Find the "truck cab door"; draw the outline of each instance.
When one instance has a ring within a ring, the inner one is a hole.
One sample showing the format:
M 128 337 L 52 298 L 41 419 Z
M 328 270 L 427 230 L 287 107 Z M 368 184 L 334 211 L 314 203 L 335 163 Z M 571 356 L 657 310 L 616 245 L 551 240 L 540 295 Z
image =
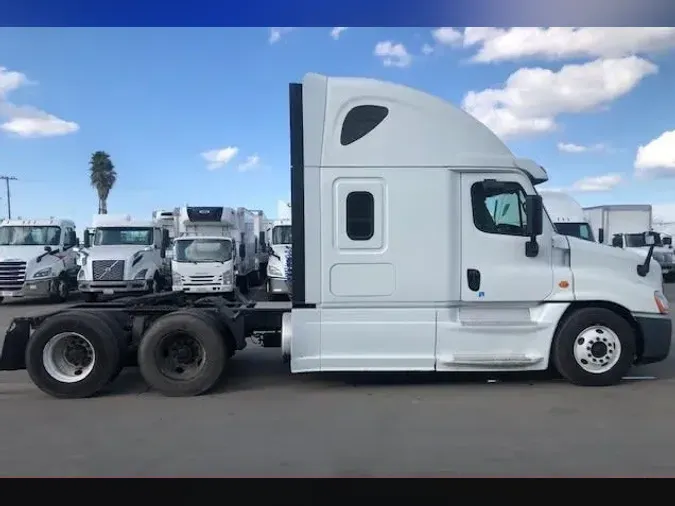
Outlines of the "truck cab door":
M 528 217 L 525 203 L 526 195 L 535 193 L 531 182 L 524 174 L 516 173 L 490 174 L 463 173 L 461 177 L 462 223 L 461 246 L 461 301 L 469 303 L 494 302 L 514 302 L 527 307 L 547 298 L 553 292 L 552 238 L 554 232 L 549 221 L 544 219 L 543 234 L 537 238 L 539 251 L 537 255 L 528 257 L 526 253 L 526 244 L 529 240 L 526 231 Z

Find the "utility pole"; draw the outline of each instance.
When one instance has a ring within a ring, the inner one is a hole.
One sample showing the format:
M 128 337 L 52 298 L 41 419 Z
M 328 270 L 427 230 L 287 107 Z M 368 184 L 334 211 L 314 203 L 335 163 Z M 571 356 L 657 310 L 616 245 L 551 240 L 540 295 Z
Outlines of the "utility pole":
M 16 177 L 3 175 L 4 176 L 0 176 L 0 180 L 4 180 L 6 184 L 7 211 L 8 216 L 6 218 L 11 219 L 11 202 L 10 185 L 9 181 L 16 181 L 17 179 Z

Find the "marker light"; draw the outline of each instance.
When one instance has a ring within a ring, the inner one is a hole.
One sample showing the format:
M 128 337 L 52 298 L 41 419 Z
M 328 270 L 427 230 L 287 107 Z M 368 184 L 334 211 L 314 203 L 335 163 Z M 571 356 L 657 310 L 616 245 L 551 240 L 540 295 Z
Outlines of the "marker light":
M 654 291 L 654 298 L 656 305 L 658 309 L 661 314 L 669 314 L 669 304 L 667 299 L 660 291 Z

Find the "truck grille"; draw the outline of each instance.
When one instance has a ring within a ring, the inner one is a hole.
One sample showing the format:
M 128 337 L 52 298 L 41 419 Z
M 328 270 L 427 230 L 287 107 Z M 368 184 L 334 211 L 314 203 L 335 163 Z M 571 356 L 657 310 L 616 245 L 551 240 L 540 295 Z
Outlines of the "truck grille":
M 0 290 L 11 291 L 16 291 L 21 289 L 25 280 L 26 262 L 0 262 Z
M 204 275 L 198 276 L 189 276 L 182 278 L 185 280 L 184 283 L 186 285 L 196 286 L 214 284 L 220 284 L 222 281 L 222 275 L 216 276 Z
M 96 260 L 92 262 L 93 277 L 93 281 L 122 281 L 124 278 L 124 270 L 125 262 L 118 260 Z

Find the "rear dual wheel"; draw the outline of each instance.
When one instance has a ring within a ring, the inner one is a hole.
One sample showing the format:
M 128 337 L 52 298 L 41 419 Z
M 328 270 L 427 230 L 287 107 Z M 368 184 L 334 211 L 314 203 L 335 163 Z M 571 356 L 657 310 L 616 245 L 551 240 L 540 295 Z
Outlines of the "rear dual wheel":
M 193 396 L 203 394 L 215 387 L 227 369 L 228 357 L 232 355 L 229 345 L 229 332 L 218 318 L 209 312 L 196 309 L 188 309 L 173 312 L 159 318 L 145 333 L 138 348 L 138 364 L 143 377 L 150 387 L 167 396 Z
M 122 324 L 113 316 L 103 312 L 97 313 L 85 310 L 71 310 L 47 318 L 35 331 L 29 339 L 26 350 L 26 369 L 31 379 L 39 389 L 52 396 L 60 398 L 83 398 L 95 395 L 116 378 L 122 368 L 122 358 L 127 346 L 126 336 Z

